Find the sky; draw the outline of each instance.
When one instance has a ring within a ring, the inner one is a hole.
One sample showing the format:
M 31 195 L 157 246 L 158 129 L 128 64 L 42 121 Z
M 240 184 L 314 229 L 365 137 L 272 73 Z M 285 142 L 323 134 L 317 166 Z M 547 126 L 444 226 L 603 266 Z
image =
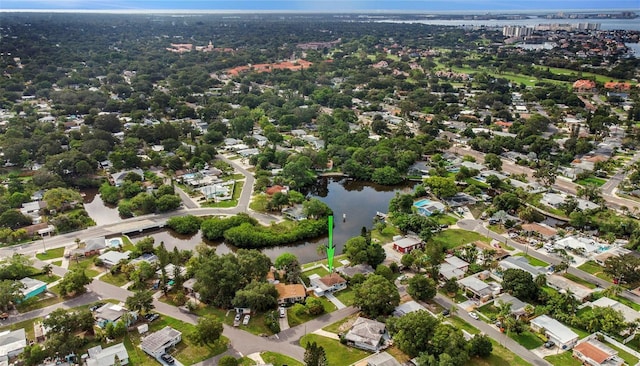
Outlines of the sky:
M 23 9 L 57 10 L 61 9 L 135 11 L 148 9 L 153 10 L 168 10 L 251 11 L 342 12 L 375 11 L 439 12 L 448 11 L 457 12 L 494 11 L 577 10 L 606 9 L 621 9 L 640 10 L 640 0 L 479 0 L 185 0 L 181 1 L 169 0 L 0 0 L 0 10 Z

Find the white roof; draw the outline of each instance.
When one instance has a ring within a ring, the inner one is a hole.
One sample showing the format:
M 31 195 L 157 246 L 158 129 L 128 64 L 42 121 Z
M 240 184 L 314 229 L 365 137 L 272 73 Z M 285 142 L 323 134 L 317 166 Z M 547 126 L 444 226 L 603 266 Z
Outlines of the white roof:
M 416 245 L 420 243 L 420 239 L 411 237 L 405 237 L 401 239 L 394 242 L 395 245 L 401 248 L 408 248 Z
M 542 315 L 538 317 L 531 320 L 531 323 L 544 330 L 562 343 L 564 344 L 569 343 L 574 340 L 578 338 L 578 335 L 569 328 L 556 320 L 552 318 L 547 315 Z
M 637 311 L 628 306 L 607 297 L 603 297 L 593 302 L 592 301 L 592 305 L 598 307 L 610 307 L 621 312 L 626 322 L 632 322 L 640 319 L 640 312 Z
M 393 315 L 398 316 L 402 316 L 409 313 L 418 311 L 422 310 L 426 310 L 426 308 L 417 302 L 413 300 L 411 300 L 396 307 L 393 313 Z
M 439 272 L 440 275 L 447 279 L 458 278 L 462 277 L 465 275 L 465 271 L 445 262 L 440 265 Z
M 22 291 L 23 294 L 26 295 L 39 288 L 43 286 L 46 286 L 46 283 L 42 281 L 28 277 L 26 277 L 18 281 L 25 285 L 25 287 Z
M 484 282 L 473 275 L 464 278 L 458 281 L 459 284 L 474 291 L 479 293 L 485 291 L 490 288 L 489 284 Z
M 569 236 L 557 241 L 556 244 L 561 246 L 567 248 L 575 249 L 584 248 L 586 253 L 592 253 L 597 251 L 598 247 L 594 241 L 589 239 L 583 238 L 577 238 L 573 236 Z
M 115 356 L 117 355 L 119 360 L 122 361 L 129 358 L 127 351 L 123 343 L 120 343 L 104 349 L 99 345 L 95 347 L 88 349 L 89 358 L 86 360 L 87 366 L 111 366 L 115 364 Z
M 155 354 L 161 349 L 165 348 L 178 337 L 181 335 L 181 332 L 170 327 L 167 326 L 162 329 L 153 333 L 146 337 L 142 340 L 141 345 L 142 349 Z
M 26 346 L 26 339 L 25 330 L 21 328 L 13 331 L 5 331 L 0 334 L 0 357 L 5 357 L 11 352 L 22 349 Z
M 120 262 L 121 260 L 125 260 L 129 259 L 130 251 L 123 252 L 113 251 L 108 251 L 98 257 L 103 261 L 103 262 L 111 264 L 116 264 Z
M 456 268 L 460 269 L 461 268 L 468 267 L 469 265 L 470 264 L 456 256 L 448 256 L 443 260 Z

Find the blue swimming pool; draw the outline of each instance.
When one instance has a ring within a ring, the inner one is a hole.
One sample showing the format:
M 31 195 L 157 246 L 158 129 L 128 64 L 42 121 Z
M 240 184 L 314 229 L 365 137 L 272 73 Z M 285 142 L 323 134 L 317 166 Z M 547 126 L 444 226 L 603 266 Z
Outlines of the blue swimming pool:
M 121 238 L 114 238 L 108 240 L 108 243 L 110 247 L 118 247 L 123 245 L 123 242 Z
M 606 251 L 610 248 L 610 246 L 602 245 L 600 245 L 597 251 L 600 253 L 602 253 Z
M 420 200 L 415 202 L 413 205 L 417 207 L 420 207 L 428 204 L 432 202 L 431 201 L 427 199 L 422 199 Z

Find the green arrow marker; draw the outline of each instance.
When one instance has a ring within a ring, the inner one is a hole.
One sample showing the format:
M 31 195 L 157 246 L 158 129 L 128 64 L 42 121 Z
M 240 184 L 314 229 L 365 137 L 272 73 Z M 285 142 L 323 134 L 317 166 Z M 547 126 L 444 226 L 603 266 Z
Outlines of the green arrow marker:
M 333 239 L 332 235 L 333 227 L 333 217 L 332 215 L 328 217 L 328 235 L 329 239 L 327 249 L 326 249 L 328 264 L 328 268 L 330 273 L 333 273 L 333 264 L 334 254 L 335 248 L 333 244 Z

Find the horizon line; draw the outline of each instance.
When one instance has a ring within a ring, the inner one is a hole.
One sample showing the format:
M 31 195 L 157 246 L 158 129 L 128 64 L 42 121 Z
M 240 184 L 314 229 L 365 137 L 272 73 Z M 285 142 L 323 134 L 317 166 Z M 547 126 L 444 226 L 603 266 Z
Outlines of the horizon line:
M 279 14 L 361 14 L 365 15 L 370 14 L 433 14 L 464 15 L 472 14 L 483 15 L 492 15 L 513 14 L 550 13 L 566 12 L 581 13 L 613 11 L 618 12 L 640 12 L 640 9 L 618 8 L 578 9 L 540 9 L 518 10 L 509 9 L 497 10 L 422 10 L 386 10 L 382 9 L 378 10 L 345 10 L 341 11 L 329 10 L 287 10 L 265 9 L 163 9 L 152 8 L 148 9 L 67 9 L 63 8 L 51 9 L 6 9 L 0 8 L 0 13 L 84 13 L 107 14 L 254 14 L 258 13 Z

